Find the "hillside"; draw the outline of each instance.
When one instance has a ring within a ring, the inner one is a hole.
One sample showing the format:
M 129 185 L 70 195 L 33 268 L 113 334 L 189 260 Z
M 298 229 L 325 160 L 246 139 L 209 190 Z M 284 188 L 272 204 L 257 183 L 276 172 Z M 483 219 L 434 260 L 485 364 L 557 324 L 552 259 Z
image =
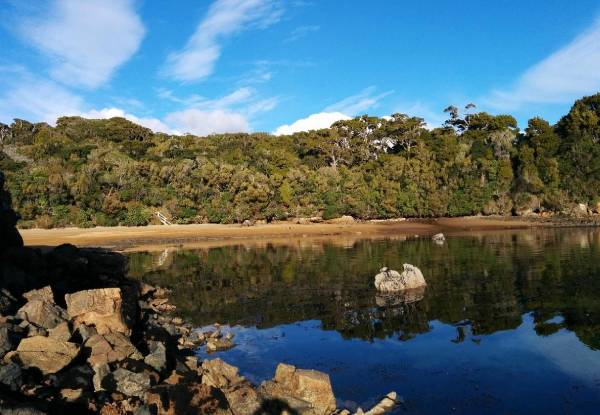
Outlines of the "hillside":
M 264 133 L 211 135 L 206 137 L 168 135 L 154 132 L 122 118 L 95 120 L 72 117 L 59 118 L 55 126 L 16 119 L 10 126 L 0 124 L 0 170 L 4 172 L 15 210 L 20 214 L 22 227 L 145 225 L 154 221 L 153 212 L 161 211 L 176 223 L 234 223 L 246 220 L 267 220 L 317 216 L 327 218 L 348 215 L 363 219 L 402 217 L 429 217 L 492 214 L 508 215 L 571 210 L 574 204 L 585 203 L 595 210 L 600 198 L 600 98 L 599 94 L 578 100 L 569 112 L 555 126 L 540 118 L 531 118 L 525 131 L 519 131 L 513 116 L 476 112 L 469 105 L 463 114 L 455 107 L 447 108 L 449 119 L 442 128 L 427 129 L 422 119 L 401 114 L 381 118 L 365 116 L 335 123 L 330 129 L 277 136 Z

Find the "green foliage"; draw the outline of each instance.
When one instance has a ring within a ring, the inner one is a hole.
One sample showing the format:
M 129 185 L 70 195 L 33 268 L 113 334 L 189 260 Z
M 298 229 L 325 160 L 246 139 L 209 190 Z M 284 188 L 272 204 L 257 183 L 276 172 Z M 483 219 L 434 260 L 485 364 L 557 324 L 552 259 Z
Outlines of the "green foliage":
M 479 214 L 509 214 L 512 209 L 561 210 L 572 202 L 593 202 L 600 194 L 600 94 L 577 101 L 569 113 L 554 127 L 541 118 L 532 118 L 523 133 L 518 132 L 513 116 L 475 112 L 473 105 L 466 106 L 464 116 L 455 106 L 447 109 L 450 117 L 443 128 L 427 130 L 422 119 L 403 114 L 382 118 L 363 116 L 335 123 L 331 128 L 282 136 L 261 133 L 219 134 L 206 137 L 174 136 L 153 132 L 122 118 L 91 120 L 75 117 L 59 117 L 56 127 L 17 120 L 8 128 L 4 126 L 0 160 L 15 208 L 28 226 L 112 226 L 120 224 L 140 226 L 149 223 L 152 212 L 159 210 L 178 223 L 238 223 L 248 219 L 278 220 L 293 217 L 320 216 L 327 219 L 347 214 L 364 219 L 380 218 L 453 216 Z
M 130 226 L 144 226 L 148 224 L 151 218 L 151 214 L 145 210 L 143 206 L 139 205 L 135 205 L 128 208 L 122 222 L 123 225 Z

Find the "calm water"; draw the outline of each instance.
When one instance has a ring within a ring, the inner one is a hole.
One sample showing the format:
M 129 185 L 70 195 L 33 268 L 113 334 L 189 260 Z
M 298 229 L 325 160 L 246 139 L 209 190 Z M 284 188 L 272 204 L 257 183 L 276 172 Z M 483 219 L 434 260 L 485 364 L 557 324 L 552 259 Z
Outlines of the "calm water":
M 292 240 L 286 245 L 238 246 L 197 250 L 166 249 L 162 252 L 130 254 L 130 274 L 151 283 L 172 287 L 179 312 L 201 328 L 218 321 L 236 333 L 236 348 L 215 355 L 241 368 L 241 373 L 256 382 L 272 377 L 278 361 L 328 372 L 339 404 L 366 407 L 393 389 L 406 400 L 399 413 L 600 413 L 600 229 L 573 229 L 569 230 L 527 231 L 453 237 L 442 248 L 425 239 L 362 241 L 341 240 L 325 243 Z M 399 270 L 405 261 L 421 268 L 429 285 L 421 297 L 378 297 L 371 281 L 383 264 Z

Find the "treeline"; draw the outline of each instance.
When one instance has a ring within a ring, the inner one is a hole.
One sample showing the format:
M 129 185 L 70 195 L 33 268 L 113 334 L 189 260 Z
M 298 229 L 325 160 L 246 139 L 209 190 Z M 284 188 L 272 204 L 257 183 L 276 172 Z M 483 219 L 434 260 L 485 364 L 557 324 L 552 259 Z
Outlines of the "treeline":
M 511 115 L 490 115 L 469 105 L 462 111 L 455 107 L 446 108 L 449 118 L 441 128 L 427 129 L 422 119 L 401 114 L 381 118 L 365 116 L 335 123 L 331 128 L 277 137 L 266 133 L 211 135 L 207 137 L 188 135 L 176 136 L 158 133 L 121 118 L 94 120 L 72 117 L 59 117 L 55 127 L 16 119 L 10 126 L 0 124 L 0 170 L 4 171 L 15 210 L 22 216 L 21 226 L 58 227 L 72 225 L 81 226 L 144 225 L 154 221 L 153 212 L 160 211 L 177 223 L 233 223 L 247 220 L 281 220 L 292 217 L 320 216 L 326 219 L 348 214 L 361 219 L 404 217 L 421 217 L 559 212 L 570 209 L 574 204 L 585 203 L 593 210 L 600 201 L 600 93 L 577 101 L 568 113 L 555 126 L 540 118 L 532 118 L 523 132 L 518 130 L 516 121 Z

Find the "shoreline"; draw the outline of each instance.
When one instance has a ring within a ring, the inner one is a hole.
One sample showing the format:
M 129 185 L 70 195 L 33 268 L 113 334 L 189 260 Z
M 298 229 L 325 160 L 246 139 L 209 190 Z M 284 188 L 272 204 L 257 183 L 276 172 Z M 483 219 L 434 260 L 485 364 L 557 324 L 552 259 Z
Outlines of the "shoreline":
M 428 236 L 441 232 L 451 236 L 477 231 L 495 231 L 564 226 L 565 224 L 525 218 L 501 217 L 459 217 L 455 218 L 418 219 L 378 221 L 359 221 L 340 223 L 335 221 L 303 224 L 291 222 L 280 222 L 250 226 L 214 224 L 168 225 L 150 225 L 142 227 L 105 227 L 83 228 L 31 229 L 19 229 L 26 247 L 51 247 L 66 243 L 81 247 L 96 247 L 128 251 L 167 245 L 189 245 L 201 247 L 207 247 L 247 243 L 263 243 L 267 241 L 282 241 L 308 238 L 312 239 L 343 238 L 354 240 L 359 239 L 416 236 Z

